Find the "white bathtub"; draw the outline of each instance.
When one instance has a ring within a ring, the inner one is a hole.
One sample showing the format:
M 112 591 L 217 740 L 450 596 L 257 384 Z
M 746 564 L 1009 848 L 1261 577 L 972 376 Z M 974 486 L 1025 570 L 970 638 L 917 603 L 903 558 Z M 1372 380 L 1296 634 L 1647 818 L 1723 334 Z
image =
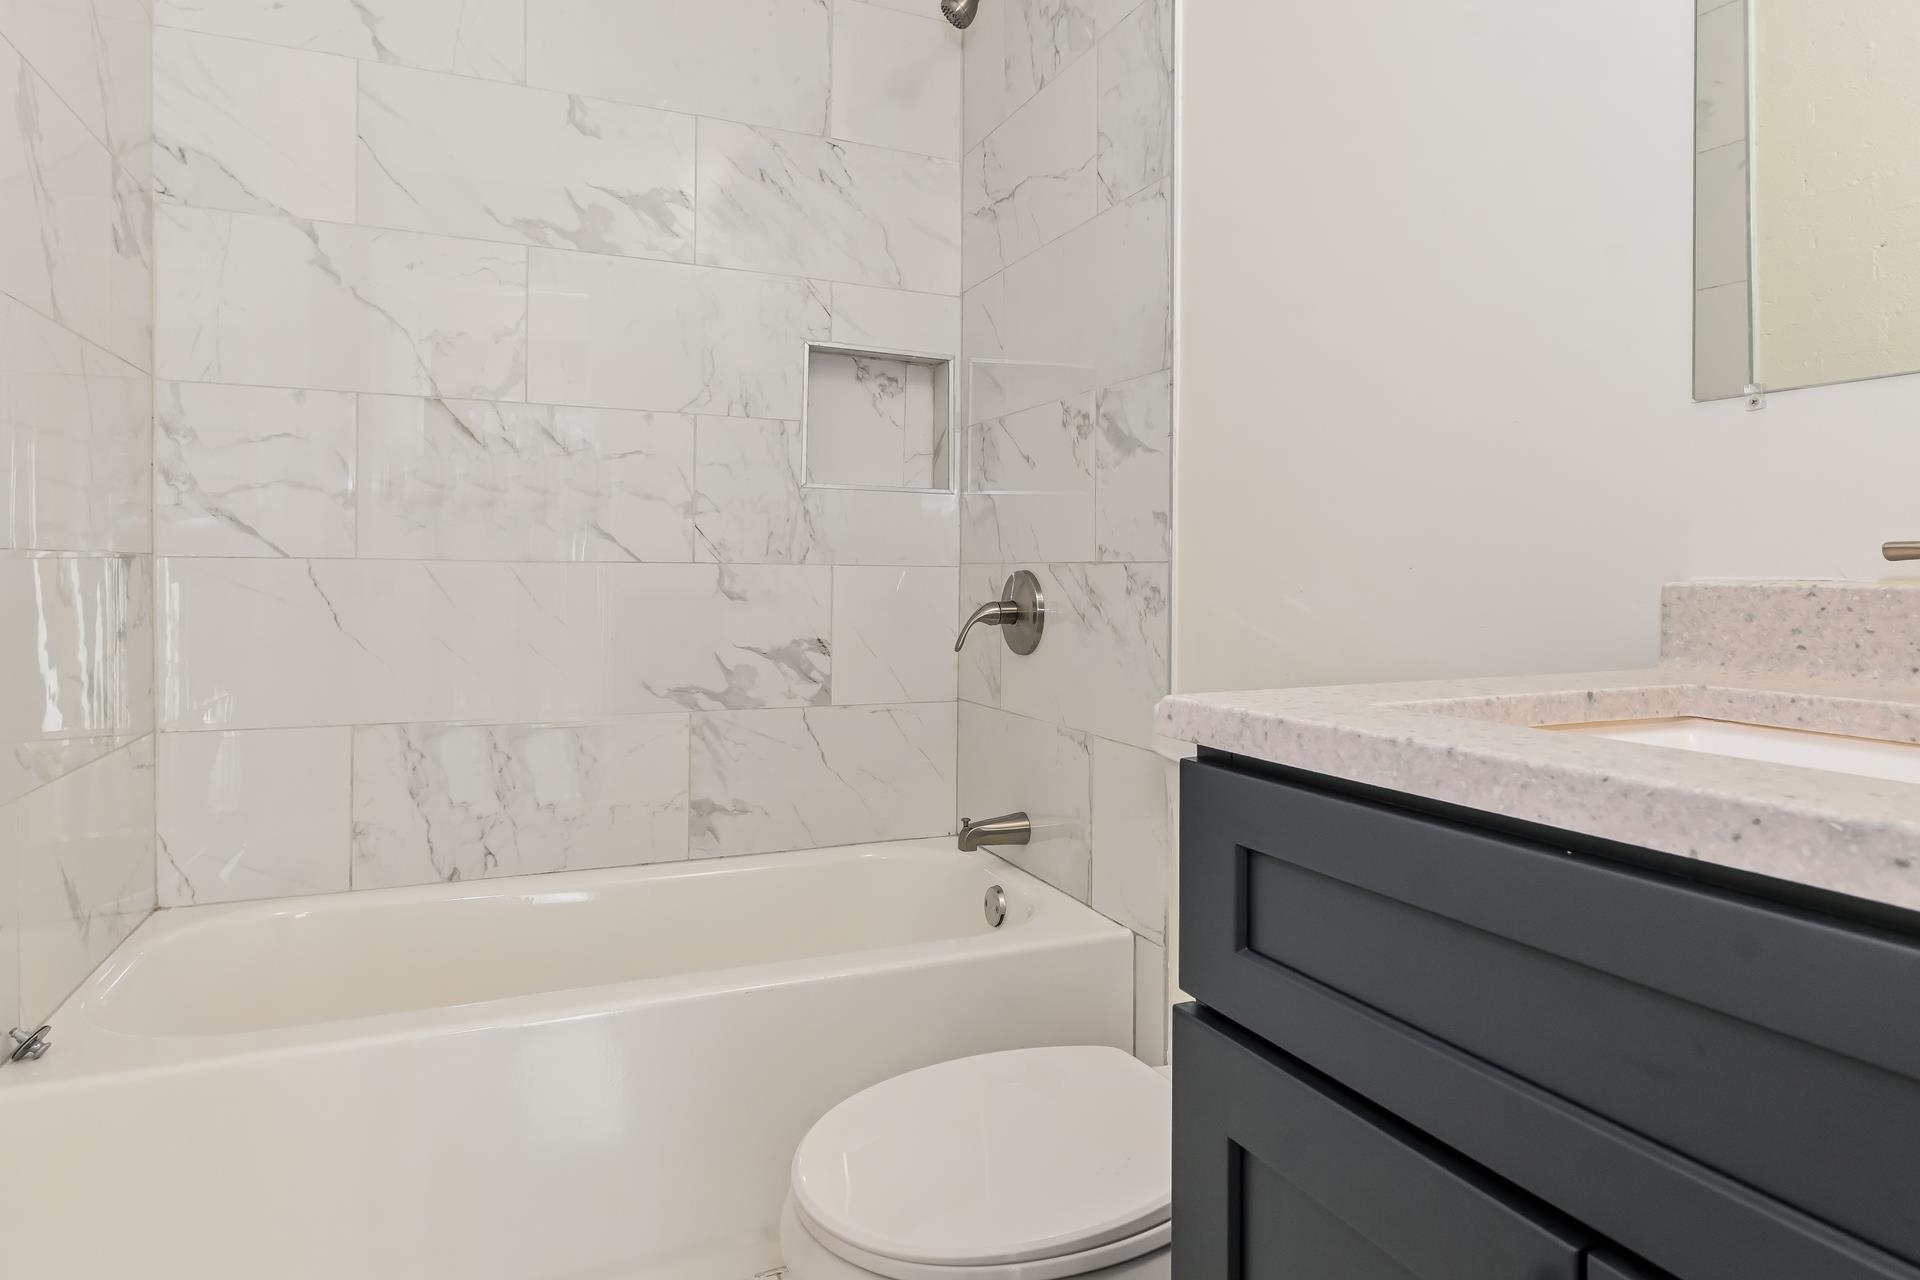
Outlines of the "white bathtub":
M 53 1049 L 42 1062 L 0 1068 L 0 1233 L 10 1272 L 80 1277 L 408 1280 L 742 1280 L 777 1263 L 777 1218 L 792 1149 L 812 1121 L 845 1096 L 888 1075 L 954 1056 L 1056 1042 L 1131 1046 L 1132 944 L 1126 931 L 989 855 L 955 853 L 947 840 L 166 912 L 150 919 L 54 1017 Z M 1006 924 L 989 928 L 981 902 L 991 884 L 1006 888 Z

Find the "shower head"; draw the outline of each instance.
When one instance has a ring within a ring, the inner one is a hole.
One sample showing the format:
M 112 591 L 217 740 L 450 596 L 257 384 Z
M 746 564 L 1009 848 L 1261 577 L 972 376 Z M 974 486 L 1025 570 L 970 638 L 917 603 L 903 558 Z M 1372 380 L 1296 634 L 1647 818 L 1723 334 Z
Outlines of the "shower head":
M 941 12 L 956 28 L 965 29 L 971 25 L 977 13 L 979 0 L 941 0 Z

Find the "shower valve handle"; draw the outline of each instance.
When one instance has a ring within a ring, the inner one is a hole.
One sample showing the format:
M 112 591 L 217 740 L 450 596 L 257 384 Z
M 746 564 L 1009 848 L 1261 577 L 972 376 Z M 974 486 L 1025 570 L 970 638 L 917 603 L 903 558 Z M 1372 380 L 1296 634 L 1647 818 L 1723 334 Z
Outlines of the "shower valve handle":
M 965 622 L 954 647 L 956 653 L 961 651 L 970 633 L 976 625 L 999 627 L 1009 648 L 1018 655 L 1029 655 L 1037 649 L 1044 631 L 1045 603 L 1037 576 L 1024 568 L 1010 576 L 1004 586 L 1001 599 L 981 606 Z

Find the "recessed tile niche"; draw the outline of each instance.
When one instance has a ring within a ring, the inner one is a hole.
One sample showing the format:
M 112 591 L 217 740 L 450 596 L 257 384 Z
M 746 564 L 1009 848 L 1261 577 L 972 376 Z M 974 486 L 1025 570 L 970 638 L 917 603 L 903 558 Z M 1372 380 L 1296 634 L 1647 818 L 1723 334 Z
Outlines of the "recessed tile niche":
M 953 489 L 951 360 L 941 358 L 819 344 L 809 345 L 804 425 L 805 477 L 808 485 L 948 492 Z

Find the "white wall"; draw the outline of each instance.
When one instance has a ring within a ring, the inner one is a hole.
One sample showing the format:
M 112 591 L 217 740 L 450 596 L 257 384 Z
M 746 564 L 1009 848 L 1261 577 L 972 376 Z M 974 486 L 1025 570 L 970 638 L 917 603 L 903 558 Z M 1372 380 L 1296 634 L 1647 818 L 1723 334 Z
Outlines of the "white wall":
M 1181 391 L 1176 518 L 1176 688 L 1199 689 L 1619 666 L 1654 658 L 1659 584 L 1688 576 L 1879 576 L 1878 543 L 1920 531 L 1920 381 L 1906 379 L 1776 395 L 1764 412 L 1690 401 L 1693 11 L 1654 0 L 1576 7 L 1507 0 L 1341 6 L 1218 0 L 1188 10 L 1183 42 Z
M 1753 25 L 1754 209 L 1758 249 L 1755 281 L 1757 381 L 1766 386 L 1800 386 L 1920 369 L 1920 148 L 1920 79 L 1912 71 L 1920 46 L 1920 9 L 1906 0 L 1756 0 Z

